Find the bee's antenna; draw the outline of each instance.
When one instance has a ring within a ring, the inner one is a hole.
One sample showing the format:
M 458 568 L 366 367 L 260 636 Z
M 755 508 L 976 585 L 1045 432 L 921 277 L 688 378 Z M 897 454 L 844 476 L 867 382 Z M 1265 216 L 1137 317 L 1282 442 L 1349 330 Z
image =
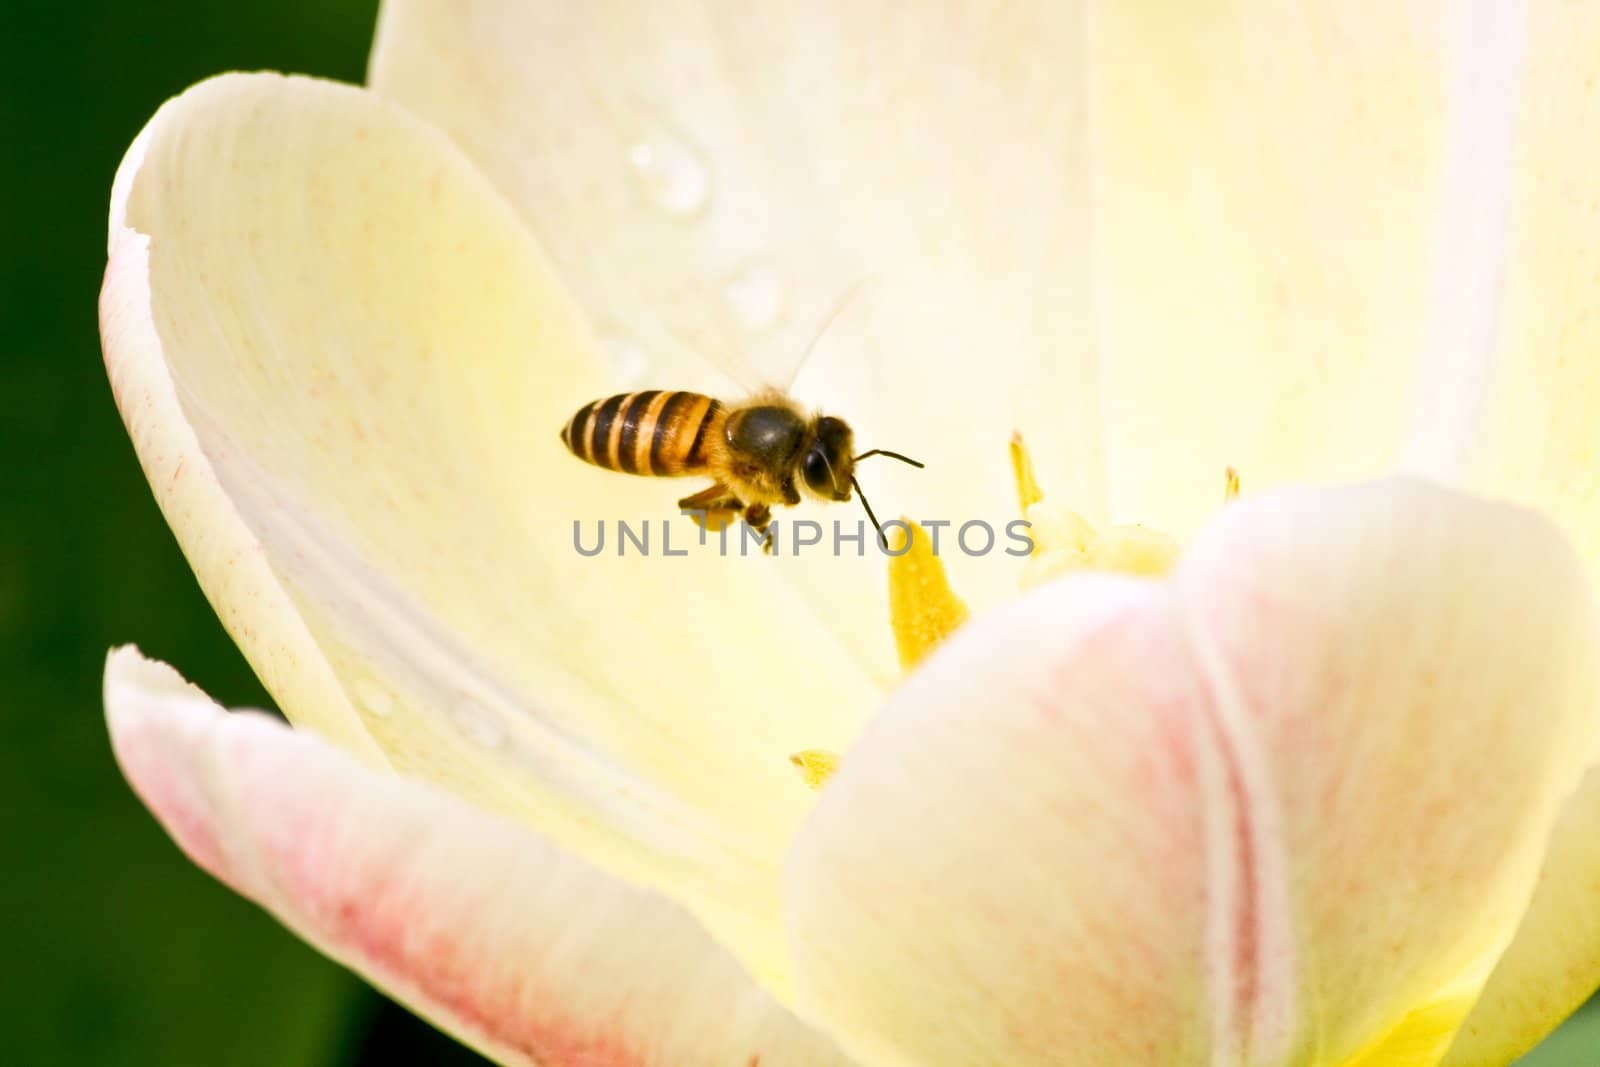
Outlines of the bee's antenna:
M 880 541 L 887 551 L 888 546 L 886 537 L 872 510 L 870 505 L 856 478 L 852 474 L 850 480 L 855 491 L 862 503 L 870 520 L 878 534 Z
M 907 464 L 920 469 L 924 468 L 925 464 L 893 451 L 881 449 L 873 449 L 856 456 L 851 462 L 858 462 L 863 459 L 877 455 L 881 455 L 896 459 Z
M 881 455 L 893 458 L 919 469 L 926 467 L 923 463 L 899 453 L 883 449 L 873 449 L 853 457 L 851 462 L 852 466 L 861 460 L 877 455 Z M 857 480 L 852 473 L 850 478 L 851 482 L 879 536 L 880 541 L 887 551 L 888 546 L 887 539 L 872 510 L 868 501 Z

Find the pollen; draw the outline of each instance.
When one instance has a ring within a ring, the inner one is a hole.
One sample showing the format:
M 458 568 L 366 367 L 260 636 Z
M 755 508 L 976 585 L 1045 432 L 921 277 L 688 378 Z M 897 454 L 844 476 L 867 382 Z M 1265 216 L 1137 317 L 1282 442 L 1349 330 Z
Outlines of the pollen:
M 793 754 L 789 758 L 789 762 L 798 769 L 805 785 L 814 790 L 820 790 L 837 770 L 839 759 L 836 753 L 823 750 L 804 750 Z
M 925 531 L 913 521 L 905 520 L 905 532 L 895 529 L 898 535 L 889 564 L 889 601 L 891 625 L 901 666 L 909 672 L 967 620 L 969 610 L 951 589 L 942 563 L 937 556 Z

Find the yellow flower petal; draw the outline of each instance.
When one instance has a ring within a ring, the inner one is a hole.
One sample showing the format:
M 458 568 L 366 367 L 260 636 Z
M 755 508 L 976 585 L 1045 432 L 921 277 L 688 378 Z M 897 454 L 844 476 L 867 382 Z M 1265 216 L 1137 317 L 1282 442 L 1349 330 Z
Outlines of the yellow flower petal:
M 1094 4 L 1087 15 L 1095 168 L 1093 268 L 1106 356 L 1101 373 L 1112 518 L 1147 523 L 1186 539 L 1216 510 L 1216 474 L 1230 464 L 1248 472 L 1253 487 L 1358 476 L 1387 469 L 1404 442 L 1416 401 L 1419 341 L 1427 314 L 1454 52 L 1471 4 L 1420 13 L 1406 4 L 1269 5 L 1235 0 L 1203 5 Z
M 883 1063 L 1065 1065 L 1356 1064 L 1430 1062 L 1488 977 L 1533 895 L 1547 837 L 1588 758 L 1600 694 L 1592 653 L 1600 627 L 1577 560 L 1548 524 L 1527 513 L 1407 481 L 1336 490 L 1256 493 L 1223 510 L 1165 584 L 1093 574 L 1067 579 L 967 626 L 895 695 L 830 783 L 788 860 L 786 901 L 801 998 L 858 1058 Z
M 99 329 L 112 392 L 153 493 L 226 630 L 243 649 L 255 670 L 284 707 L 295 708 L 298 720 L 376 767 L 386 763 L 323 649 L 301 621 L 298 604 L 266 556 L 255 533 L 227 497 L 217 468 L 183 409 L 184 386 L 167 363 L 152 293 L 152 253 L 150 234 L 129 221 L 131 195 L 159 126 L 180 124 L 184 101 L 168 103 L 130 148 L 115 178 L 109 223 L 108 263 L 99 302 Z
M 1484 324 L 1469 340 L 1442 353 L 1428 383 L 1438 397 L 1417 432 L 1423 458 L 1487 492 L 1539 508 L 1554 517 L 1574 539 L 1594 581 L 1600 581 L 1600 500 L 1594 473 L 1600 460 L 1600 358 L 1600 320 L 1594 313 L 1594 282 L 1600 271 L 1600 160 L 1589 134 L 1600 120 L 1600 10 L 1587 5 L 1495 4 L 1509 24 L 1498 36 L 1517 51 L 1509 75 L 1480 88 L 1482 102 L 1466 130 L 1490 120 L 1509 127 L 1501 137 L 1512 156 L 1495 192 L 1504 200 L 1493 215 L 1480 211 L 1458 242 L 1494 253 L 1482 271 L 1490 277 L 1466 302 L 1441 308 L 1441 317 L 1467 316 Z M 1463 159 L 1461 169 L 1469 174 L 1488 165 L 1480 154 Z
M 1353 1056 L 1340 1063 L 1337 1067 L 1436 1067 L 1469 1013 L 1481 987 L 1479 974 L 1467 974 L 1454 986 L 1437 991 L 1416 1008 L 1406 1013 L 1389 1029 Z M 1510 1061 L 1496 1061 L 1501 1065 Z
M 1532 1048 L 1600 987 L 1600 842 L 1600 768 L 1591 768 L 1577 792 L 1567 801 L 1550 843 L 1537 889 L 1513 941 L 1501 959 L 1444 1062 L 1444 1067 L 1499 1067 Z
M 901 8 L 838 0 L 739 7 L 618 0 L 553 6 L 389 0 L 384 6 L 370 71 L 372 88 L 449 131 L 523 214 L 602 333 L 632 339 L 651 386 L 710 388 L 727 378 L 784 383 L 830 315 L 847 301 L 793 384 L 800 398 L 852 422 L 861 446 L 895 448 L 928 463 L 925 473 L 869 460 L 860 477 L 880 512 L 956 523 L 979 518 L 1000 529 L 1015 514 L 1004 442 L 1014 426 L 1030 435 L 1043 483 L 1091 515 L 1104 513 L 1090 215 L 1082 14 L 1069 5 L 995 5 L 974 0 Z M 882 560 L 867 535 L 865 550 L 803 554 L 780 567 L 886 687 L 897 677 L 883 626 Z M 953 579 L 976 607 L 1014 595 L 1016 563 L 1001 554 L 947 557 Z M 861 513 L 808 507 L 798 517 L 854 526 Z
M 785 962 L 776 915 L 776 868 L 783 846 L 811 804 L 782 760 L 802 746 L 846 747 L 878 693 L 765 559 L 659 556 L 664 520 L 681 548 L 697 535 L 672 505 L 681 487 L 611 474 L 576 462 L 557 442 L 557 430 L 576 408 L 615 386 L 585 324 L 515 214 L 443 135 L 365 91 L 303 79 L 233 75 L 203 83 L 161 109 L 119 172 L 104 309 L 106 355 L 120 407 L 163 507 L 206 590 L 287 715 L 353 748 L 379 749 L 391 764 L 528 822 L 551 839 L 684 900 L 762 976 L 781 986 Z M 649 519 L 657 556 L 587 560 L 575 551 L 573 524 Z

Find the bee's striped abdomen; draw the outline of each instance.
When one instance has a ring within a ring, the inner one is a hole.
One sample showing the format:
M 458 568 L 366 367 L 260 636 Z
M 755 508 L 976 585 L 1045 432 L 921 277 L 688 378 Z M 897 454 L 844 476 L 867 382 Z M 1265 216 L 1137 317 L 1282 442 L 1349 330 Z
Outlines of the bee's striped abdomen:
M 720 431 L 725 411 L 719 402 L 702 394 L 682 391 L 645 390 L 592 402 L 578 411 L 562 430 L 562 439 L 575 456 L 604 468 L 637 474 L 661 476 L 697 473 L 706 467 L 708 442 Z

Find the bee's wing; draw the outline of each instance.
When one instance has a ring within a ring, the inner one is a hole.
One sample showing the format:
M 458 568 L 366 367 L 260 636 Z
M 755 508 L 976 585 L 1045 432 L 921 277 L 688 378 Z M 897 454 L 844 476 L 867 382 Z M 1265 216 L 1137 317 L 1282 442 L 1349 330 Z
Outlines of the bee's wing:
M 816 324 L 807 342 L 794 358 L 783 365 L 787 375 L 782 381 L 783 388 L 791 388 L 819 353 L 836 349 L 863 359 L 874 328 L 873 310 L 881 304 L 884 298 L 885 277 L 881 274 L 865 275 L 844 289 L 831 308 Z
M 823 346 L 849 345 L 864 329 L 863 312 L 877 297 L 883 281 L 879 275 L 864 275 L 852 283 L 803 287 L 770 264 L 751 268 L 726 283 L 716 299 L 709 299 L 703 287 L 685 285 L 672 302 L 657 309 L 631 311 L 627 322 L 603 312 L 595 316 L 599 339 L 625 387 L 648 383 L 680 385 L 719 395 L 736 395 L 766 388 L 789 389 L 807 362 Z

